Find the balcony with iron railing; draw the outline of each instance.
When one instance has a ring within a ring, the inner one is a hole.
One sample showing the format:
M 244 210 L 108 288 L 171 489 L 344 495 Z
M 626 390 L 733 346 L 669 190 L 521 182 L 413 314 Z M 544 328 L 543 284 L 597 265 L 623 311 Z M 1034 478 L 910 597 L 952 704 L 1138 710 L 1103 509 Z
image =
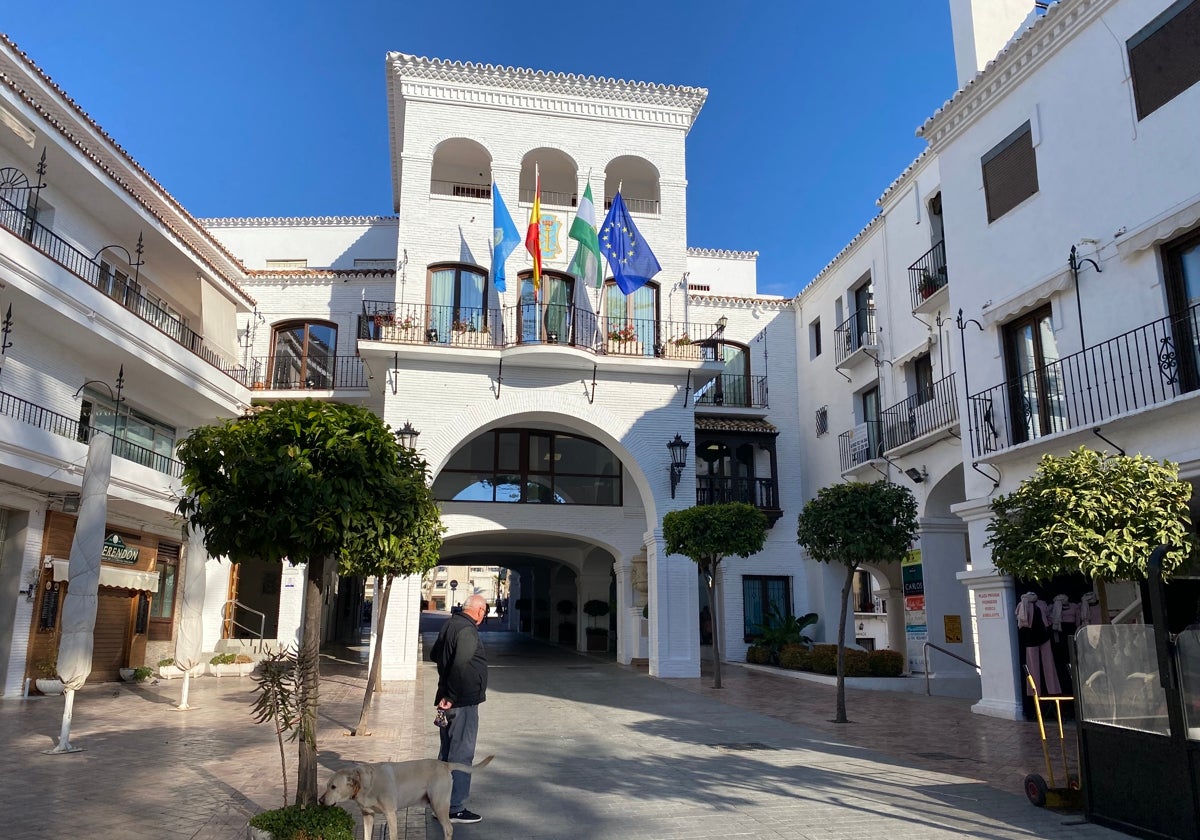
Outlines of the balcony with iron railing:
M 174 341 L 227 375 L 243 384 L 248 384 L 247 371 L 231 359 L 224 356 L 180 320 L 138 292 L 132 284 L 117 284 L 110 282 L 111 276 L 104 272 L 98 259 L 85 254 L 45 226 L 29 218 L 28 213 L 0 196 L 0 227 L 19 237 L 69 272 L 116 301 L 137 317 L 166 335 Z
M 888 408 L 881 413 L 880 420 L 883 435 L 882 446 L 884 451 L 921 448 L 910 444 L 918 444 L 934 433 L 952 428 L 958 421 L 958 405 L 955 390 L 954 377 L 952 373 L 923 390 Z
M 431 180 L 430 193 L 432 195 L 471 199 L 490 200 L 491 196 L 491 184 L 478 184 L 441 180 Z
M 766 513 L 772 525 L 782 514 L 779 503 L 776 479 L 772 478 L 715 476 L 701 476 L 697 475 L 697 505 L 708 505 L 740 502 L 752 505 Z
M 299 357 L 289 354 L 276 354 L 275 356 L 255 357 L 251 359 L 252 388 L 282 391 L 313 390 L 365 389 L 369 386 L 362 358 L 356 355 L 318 356 Z
M 909 267 L 912 308 L 914 312 L 924 311 L 930 307 L 940 305 L 943 296 L 937 293 L 948 287 L 948 278 L 944 240 L 939 242 Z
M 540 194 L 540 203 L 544 206 L 575 207 L 578 201 L 577 194 L 573 192 L 556 191 L 543 189 Z M 532 205 L 535 195 L 535 189 L 520 189 L 519 194 L 519 202 L 525 205 Z
M 1175 315 L 1165 317 L 1076 353 L 1051 361 L 1025 374 L 969 396 L 971 445 L 974 456 L 980 457 L 1053 434 L 1093 426 L 1119 416 L 1164 403 L 1200 388 L 1200 303 Z
M 141 465 L 178 479 L 183 473 L 183 464 L 175 459 L 124 439 L 118 433 L 115 437 L 108 432 L 83 423 L 79 420 L 50 410 L 0 390 L 0 414 L 60 436 L 84 443 L 89 441 L 91 434 L 99 432 L 112 436 L 112 451 L 115 456 Z
M 622 194 L 623 201 L 628 211 L 635 214 L 654 215 L 659 215 L 660 211 L 660 199 L 644 198 Z M 612 204 L 612 196 L 605 199 L 604 207 L 606 211 L 610 209 Z
M 835 364 L 840 367 L 849 367 L 867 356 L 867 351 L 877 348 L 878 340 L 876 322 L 876 312 L 874 307 L 868 307 L 857 311 L 834 329 L 835 345 Z
M 358 340 L 415 345 L 482 350 L 496 350 L 520 346 L 568 347 L 598 355 L 716 362 L 717 342 L 721 332 L 718 324 L 699 324 L 636 318 L 611 318 L 598 316 L 592 310 L 551 302 L 531 303 L 499 308 L 396 303 L 366 300 L 358 324 Z
M 711 406 L 729 408 L 768 408 L 767 376 L 750 376 L 726 373 L 715 379 L 712 385 L 696 396 L 695 406 Z
M 882 436 L 880 432 L 880 420 L 871 420 L 860 424 L 854 428 L 841 433 L 838 438 L 840 467 L 843 474 L 868 465 L 872 461 L 881 457 L 882 451 Z

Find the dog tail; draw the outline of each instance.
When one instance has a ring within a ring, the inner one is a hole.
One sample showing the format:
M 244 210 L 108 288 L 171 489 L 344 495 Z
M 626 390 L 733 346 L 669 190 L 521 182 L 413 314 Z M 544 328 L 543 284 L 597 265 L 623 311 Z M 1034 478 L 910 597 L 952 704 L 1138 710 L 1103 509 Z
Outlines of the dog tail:
M 481 761 L 473 765 L 467 765 L 456 763 L 450 763 L 449 766 L 452 771 L 459 771 L 469 773 L 482 768 L 489 764 L 494 759 L 495 755 L 490 755 Z

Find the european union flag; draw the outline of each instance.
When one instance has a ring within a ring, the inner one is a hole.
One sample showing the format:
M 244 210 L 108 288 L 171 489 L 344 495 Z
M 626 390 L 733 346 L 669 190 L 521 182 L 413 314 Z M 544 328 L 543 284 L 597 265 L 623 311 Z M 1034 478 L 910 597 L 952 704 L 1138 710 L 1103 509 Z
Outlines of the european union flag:
M 614 197 L 609 211 L 600 230 L 599 239 L 600 248 L 610 266 L 616 283 L 625 295 L 631 294 L 646 283 L 661 270 L 661 266 L 648 245 L 641 237 L 626 208 L 619 191 Z
M 522 241 L 514 222 L 498 190 L 497 184 L 493 182 L 492 187 L 493 209 L 493 245 L 492 276 L 494 288 L 499 292 L 506 291 L 505 261 Z

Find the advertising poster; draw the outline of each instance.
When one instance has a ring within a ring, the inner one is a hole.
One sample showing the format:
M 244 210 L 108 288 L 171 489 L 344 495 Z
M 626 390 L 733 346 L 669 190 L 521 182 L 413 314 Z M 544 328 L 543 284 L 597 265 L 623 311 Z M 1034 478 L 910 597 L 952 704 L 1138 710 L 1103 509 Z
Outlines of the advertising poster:
M 909 670 L 913 673 L 924 673 L 923 644 L 928 640 L 928 636 L 921 555 L 920 549 L 914 549 L 901 561 L 902 581 L 904 597 L 905 623 Z

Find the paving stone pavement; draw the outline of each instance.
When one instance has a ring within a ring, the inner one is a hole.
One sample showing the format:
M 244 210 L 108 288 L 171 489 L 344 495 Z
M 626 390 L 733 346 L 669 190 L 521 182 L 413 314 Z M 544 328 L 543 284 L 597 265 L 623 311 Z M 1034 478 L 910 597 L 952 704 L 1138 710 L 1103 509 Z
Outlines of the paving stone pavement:
M 644 671 L 484 627 L 491 665 L 489 699 L 482 707 L 477 758 L 495 752 L 495 762 L 476 776 L 468 806 L 485 817 L 481 824 L 456 826 L 456 839 L 605 840 L 612 838 L 787 838 L 797 840 L 988 838 L 1123 838 L 1080 817 L 1032 807 L 1021 793 L 1020 778 L 1043 764 L 1035 723 L 997 721 L 971 714 L 966 702 L 878 692 L 849 692 L 850 725 L 832 725 L 833 688 L 726 666 L 724 689 L 713 690 L 710 679 L 654 681 Z M 77 697 L 71 741 L 86 751 L 65 757 L 41 754 L 55 743 L 62 711 L 62 698 L 0 700 L 0 774 L 10 785 L 0 804 L 0 838 L 177 839 L 242 838 L 249 815 L 282 802 L 279 750 L 268 727 L 254 725 L 248 713 L 252 684 L 248 678 L 203 678 L 192 685 L 193 712 L 176 712 L 180 682 L 162 680 L 156 685 L 96 684 Z M 348 737 L 362 701 L 363 647 L 327 653 L 322 666 L 319 778 L 357 761 L 399 760 L 436 755 L 437 737 L 431 714 L 437 675 L 423 662 L 416 683 L 391 683 L 374 704 L 370 737 Z M 441 828 L 420 807 L 406 813 L 402 840 L 441 840 Z M 287 744 L 289 784 L 294 785 L 295 745 Z

